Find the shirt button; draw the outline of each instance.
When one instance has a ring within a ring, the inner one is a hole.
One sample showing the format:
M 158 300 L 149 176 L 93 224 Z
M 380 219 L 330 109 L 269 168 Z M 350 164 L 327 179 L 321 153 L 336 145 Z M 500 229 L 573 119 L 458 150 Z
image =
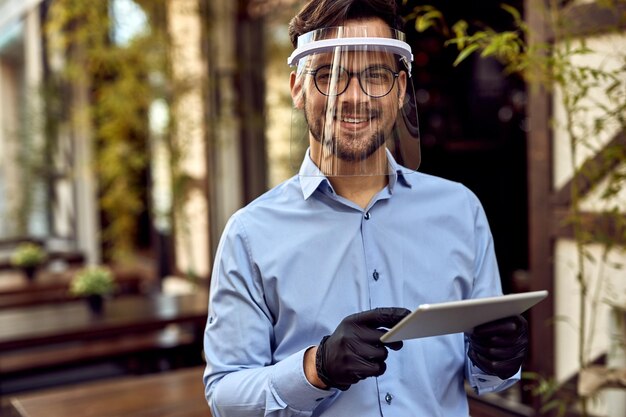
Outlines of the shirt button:
M 374 269 L 373 275 L 373 279 L 376 281 L 378 281 L 379 277 L 379 273 L 375 270 Z
M 390 393 L 387 393 L 385 397 L 385 401 L 390 405 L 392 401 L 393 397 Z
M 370 218 L 370 213 L 368 212 L 366 212 L 364 216 L 365 220 L 369 220 Z

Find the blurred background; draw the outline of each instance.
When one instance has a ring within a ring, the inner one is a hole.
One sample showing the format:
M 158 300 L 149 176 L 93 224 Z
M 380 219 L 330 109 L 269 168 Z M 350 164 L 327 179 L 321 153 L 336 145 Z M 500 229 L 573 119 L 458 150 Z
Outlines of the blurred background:
M 201 338 L 212 260 L 221 232 L 232 213 L 298 171 L 300 161 L 290 143 L 292 109 L 286 60 L 292 50 L 286 25 L 304 2 L 293 0 L 0 0 L 0 379 L 0 394 L 8 414 L 13 396 L 91 380 L 161 372 L 202 365 Z M 533 347 L 527 361 L 525 382 L 504 394 L 472 399 L 472 416 L 523 416 L 556 414 L 626 416 L 625 391 L 606 369 L 626 369 L 623 338 L 626 285 L 623 272 L 625 232 L 624 147 L 626 18 L 624 1 L 550 1 L 526 0 L 468 2 L 399 0 L 407 20 L 407 37 L 415 57 L 412 76 L 417 94 L 422 150 L 421 171 L 461 182 L 474 191 L 483 203 L 493 234 L 505 293 L 548 289 L 551 297 L 528 313 Z M 87 313 L 81 299 L 91 294 L 67 292 L 78 274 L 97 266 L 108 270 L 117 286 L 106 293 L 104 313 Z M 94 320 L 107 321 L 107 315 L 146 310 L 131 330 L 112 326 L 95 333 Z M 26 337 L 16 317 L 40 323 L 56 315 L 76 315 L 75 327 L 40 327 Z M 591 394 L 579 392 L 580 374 L 593 366 L 604 366 L 600 383 Z M 28 243 L 44 252 L 30 272 L 15 259 Z M 476 52 L 455 63 L 464 46 L 474 43 Z M 166 311 L 185 315 L 156 322 Z M 196 312 L 185 312 L 185 307 L 198 304 Z

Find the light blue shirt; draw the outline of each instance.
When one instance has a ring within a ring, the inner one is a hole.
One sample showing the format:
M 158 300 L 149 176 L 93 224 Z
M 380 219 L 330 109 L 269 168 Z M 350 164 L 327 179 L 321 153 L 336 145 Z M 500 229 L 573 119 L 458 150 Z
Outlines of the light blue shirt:
M 391 172 L 388 185 L 375 196 L 365 210 L 335 193 L 326 177 L 306 175 L 318 170 L 307 156 L 298 175 L 269 191 L 233 215 L 226 226 L 216 254 L 211 284 L 208 319 L 204 337 L 204 347 L 207 364 L 204 375 L 205 393 L 214 417 L 265 416 L 311 416 L 468 417 L 468 407 L 464 384 L 465 379 L 479 393 L 505 389 L 519 380 L 519 374 L 506 381 L 481 373 L 466 356 L 467 342 L 462 333 L 406 341 L 400 351 L 389 351 L 386 373 L 379 377 L 371 377 L 354 384 L 346 391 L 317 389 L 306 380 L 303 368 L 304 351 L 334 330 L 345 316 L 378 307 L 404 307 L 412 310 L 420 304 L 500 295 L 501 287 L 491 234 L 483 209 L 473 193 L 460 184 L 420 173 L 407 171 L 389 157 Z

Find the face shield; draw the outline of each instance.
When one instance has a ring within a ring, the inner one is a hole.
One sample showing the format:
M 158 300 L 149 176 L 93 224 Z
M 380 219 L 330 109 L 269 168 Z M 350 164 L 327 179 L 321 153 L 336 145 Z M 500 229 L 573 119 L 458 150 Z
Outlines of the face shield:
M 344 176 L 388 175 L 390 171 L 387 152 L 408 172 L 416 171 L 420 162 L 420 146 L 417 111 L 413 86 L 410 79 L 412 56 L 410 47 L 404 40 L 404 34 L 390 28 L 381 21 L 375 21 L 365 26 L 359 20 L 345 26 L 320 29 L 299 36 L 297 48 L 287 62 L 297 68 L 291 79 L 294 108 L 291 131 L 291 156 L 295 167 L 301 162 L 304 150 L 309 147 L 310 156 L 319 171 L 311 175 Z

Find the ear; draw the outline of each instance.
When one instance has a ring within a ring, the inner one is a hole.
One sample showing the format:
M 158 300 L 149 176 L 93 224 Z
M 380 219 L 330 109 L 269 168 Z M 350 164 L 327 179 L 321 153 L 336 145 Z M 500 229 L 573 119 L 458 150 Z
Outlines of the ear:
M 399 108 L 403 107 L 406 94 L 406 90 L 408 79 L 407 81 L 408 75 L 406 71 L 400 71 L 398 78 L 399 96 L 398 98 Z
M 293 70 L 290 74 L 290 89 L 294 108 L 299 109 L 303 109 L 303 100 L 302 81 L 301 77 L 297 77 L 296 73 Z

